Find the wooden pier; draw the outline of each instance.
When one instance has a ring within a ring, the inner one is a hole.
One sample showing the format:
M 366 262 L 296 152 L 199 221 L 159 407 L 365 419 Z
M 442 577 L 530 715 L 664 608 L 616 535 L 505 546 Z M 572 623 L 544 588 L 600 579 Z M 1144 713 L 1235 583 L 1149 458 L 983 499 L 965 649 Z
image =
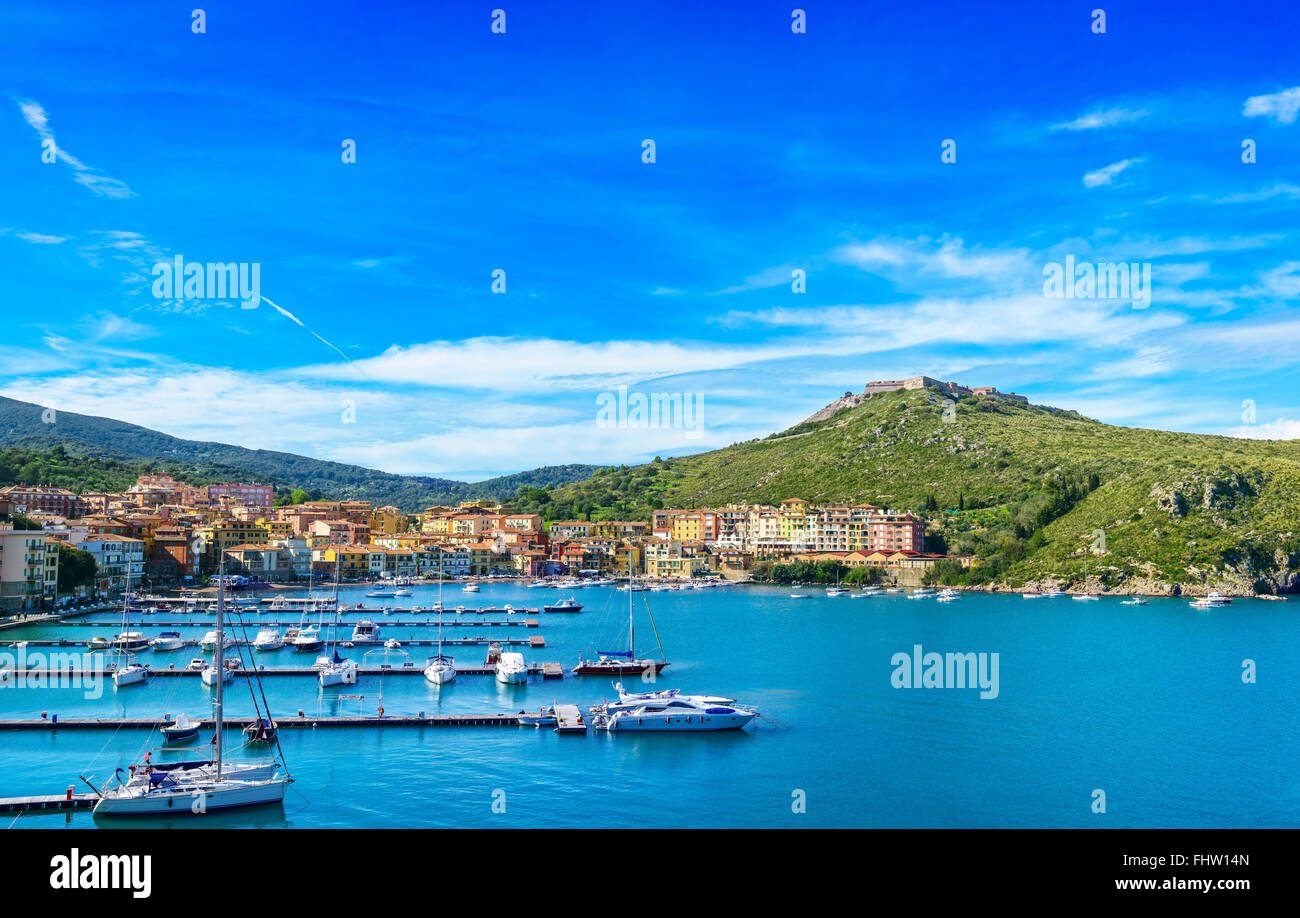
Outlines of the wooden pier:
M 98 798 L 94 794 L 84 793 L 73 793 L 70 797 L 66 795 L 52 795 L 0 798 L 0 813 L 17 813 L 33 811 L 60 811 L 89 810 L 93 808 Z

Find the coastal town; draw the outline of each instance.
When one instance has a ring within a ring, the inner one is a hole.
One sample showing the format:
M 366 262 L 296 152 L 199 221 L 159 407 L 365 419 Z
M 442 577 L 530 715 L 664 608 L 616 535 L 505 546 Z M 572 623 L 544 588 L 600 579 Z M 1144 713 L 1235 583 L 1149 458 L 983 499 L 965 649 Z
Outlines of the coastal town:
M 257 483 L 186 484 L 166 475 L 148 474 L 122 493 L 77 493 L 61 487 L 12 485 L 0 489 L 0 531 L 0 612 L 45 608 L 70 596 L 109 596 L 146 584 L 158 587 L 201 584 L 216 572 L 219 557 L 224 554 L 227 573 L 270 584 L 294 584 L 338 576 L 349 581 L 401 578 L 507 576 L 533 578 L 582 574 L 674 581 L 709 576 L 735 581 L 751 580 L 756 564 L 777 561 L 838 562 L 844 569 L 875 568 L 880 578 L 912 586 L 944 555 L 925 552 L 926 522 L 916 515 L 867 504 L 821 506 L 793 496 L 778 504 L 654 510 L 649 520 L 551 520 L 484 500 L 428 507 L 416 515 L 363 500 L 312 500 L 277 506 L 272 485 Z M 60 576 L 60 558 L 81 557 L 84 576 Z

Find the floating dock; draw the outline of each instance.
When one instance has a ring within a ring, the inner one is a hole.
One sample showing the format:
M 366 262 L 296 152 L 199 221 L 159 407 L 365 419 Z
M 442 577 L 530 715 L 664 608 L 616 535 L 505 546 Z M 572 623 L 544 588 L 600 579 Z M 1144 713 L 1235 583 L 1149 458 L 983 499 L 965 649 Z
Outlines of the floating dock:
M 53 795 L 0 798 L 0 813 L 8 813 L 36 811 L 65 811 L 93 809 L 98 798 L 93 794 L 85 793 L 74 793 L 70 795 Z
M 540 636 L 509 638 L 492 638 L 485 635 L 461 638 L 445 638 L 442 643 L 454 646 L 478 646 L 497 643 L 507 646 L 528 646 L 537 648 L 546 646 L 544 637 Z M 87 643 L 83 641 L 34 639 L 18 642 L 32 648 L 87 648 Z M 349 642 L 357 649 L 371 648 L 382 649 L 384 645 L 380 641 L 351 642 L 346 639 L 321 640 L 324 646 L 340 646 Z M 435 638 L 412 638 L 401 641 L 402 646 L 434 646 L 440 642 Z M 252 646 L 253 642 L 242 638 L 231 638 L 224 643 L 227 648 Z M 183 641 L 182 647 L 194 648 L 201 646 L 201 640 Z M 88 652 L 116 653 L 118 649 L 110 647 Z M 130 652 L 136 654 L 147 652 L 146 648 Z M 178 651 L 154 651 L 158 653 L 169 653 Z
M 387 727 L 518 726 L 519 713 L 505 713 L 444 715 L 373 715 L 272 716 L 278 729 L 300 729 L 338 727 Z M 165 721 L 155 718 L 75 718 L 61 718 L 56 722 L 46 719 L 0 719 L 0 730 L 76 730 L 159 729 Z M 225 725 L 231 729 L 242 729 L 258 721 L 257 716 L 225 716 Z M 211 718 L 197 719 L 203 729 L 214 729 L 215 721 Z M 179 745 L 167 748 L 179 750 L 187 748 Z
M 33 668 L 20 670 L 6 670 L 10 677 L 43 679 L 52 677 L 65 678 L 110 678 L 114 670 L 108 669 L 70 669 L 66 670 Z M 261 667 L 256 670 L 250 669 L 231 669 L 232 676 L 302 676 L 315 677 L 319 672 L 312 667 Z M 401 665 L 375 666 L 361 666 L 358 671 L 360 676 L 406 675 L 423 675 L 423 667 L 412 660 Z M 532 675 L 541 675 L 547 678 L 559 678 L 563 676 L 562 664 L 554 663 L 541 664 L 533 663 L 527 665 L 527 674 Z M 161 669 L 149 668 L 150 677 L 199 676 L 201 671 L 188 669 Z M 457 667 L 457 675 L 494 675 L 496 671 L 494 666 Z M 559 676 L 548 675 L 547 667 L 553 667 Z
M 587 734 L 588 727 L 578 707 L 571 704 L 556 704 L 554 708 L 557 723 L 554 732 L 561 734 Z

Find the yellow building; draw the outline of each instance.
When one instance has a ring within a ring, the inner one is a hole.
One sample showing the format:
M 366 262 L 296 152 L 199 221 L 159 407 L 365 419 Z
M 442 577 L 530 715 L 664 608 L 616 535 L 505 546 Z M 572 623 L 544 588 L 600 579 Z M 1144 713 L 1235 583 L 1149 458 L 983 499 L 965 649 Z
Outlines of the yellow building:
M 410 527 L 407 515 L 396 507 L 387 506 L 374 509 L 369 516 L 372 538 L 377 535 L 392 535 L 404 532 Z
M 211 558 L 216 558 L 218 552 L 227 550 L 237 545 L 248 544 L 264 544 L 269 541 L 268 531 L 256 522 L 230 519 L 222 519 L 202 528 L 198 532 L 204 543 L 204 554 Z

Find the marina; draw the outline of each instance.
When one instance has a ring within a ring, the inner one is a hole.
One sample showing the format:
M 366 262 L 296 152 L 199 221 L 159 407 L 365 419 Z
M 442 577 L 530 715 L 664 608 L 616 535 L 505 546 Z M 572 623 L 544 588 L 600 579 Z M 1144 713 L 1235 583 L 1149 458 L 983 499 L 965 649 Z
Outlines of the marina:
M 1227 692 L 1186 679 L 1229 635 L 1272 668 L 1299 666 L 1300 627 L 1287 604 L 1236 599 L 1231 605 L 1189 609 L 1187 597 L 1125 607 L 1114 595 L 1086 603 L 1023 602 L 1020 595 L 964 591 L 954 604 L 906 601 L 911 592 L 857 591 L 836 597 L 810 587 L 803 602 L 789 602 L 789 586 L 635 593 L 635 645 L 628 640 L 628 591 L 609 586 L 584 589 L 582 614 L 545 616 L 545 660 L 528 653 L 526 680 L 503 684 L 479 650 L 457 652 L 456 681 L 438 685 L 424 677 L 425 657 L 437 636 L 437 615 L 421 615 L 412 627 L 388 629 L 398 619 L 363 613 L 403 643 L 399 652 L 374 644 L 338 649 L 358 662 L 357 684 L 322 689 L 308 655 L 230 646 L 244 661 L 225 685 L 231 762 L 263 762 L 265 746 L 241 744 L 243 728 L 259 720 L 244 687 L 255 664 L 295 781 L 281 808 L 231 812 L 223 825 L 383 826 L 401 812 L 404 826 L 498 826 L 484 798 L 502 786 L 531 824 L 568 826 L 593 792 L 624 818 L 651 826 L 679 824 L 682 811 L 697 825 L 769 826 L 800 818 L 815 826 L 1086 825 L 1090 813 L 1059 806 L 1061 782 L 1088 784 L 1119 760 L 1134 777 L 1120 786 L 1127 803 L 1112 821 L 1124 825 L 1300 825 L 1275 805 L 1285 777 L 1279 759 L 1300 752 L 1300 728 L 1273 680 Z M 0 797 L 35 801 L 11 810 L 16 827 L 50 825 L 41 807 L 74 825 L 91 825 L 87 803 L 53 803 L 82 773 L 97 784 L 153 748 L 155 761 L 173 761 L 208 747 L 215 687 L 183 677 L 190 651 L 140 684 L 114 687 L 101 663 L 84 668 L 105 681 L 97 697 L 74 685 L 26 687 L 43 669 L 14 672 L 18 649 L 0 646 L 0 730 L 5 738 Z M 890 685 L 890 655 L 919 643 L 937 650 L 999 650 L 1002 657 L 1002 693 L 992 702 L 964 690 L 898 691 Z M 591 709 L 633 705 L 674 689 L 706 706 L 690 721 L 716 706 L 760 713 L 742 728 L 683 732 L 638 730 L 598 728 Z M 98 614 L 101 632 L 59 622 L 32 623 L 6 632 L 30 654 L 59 652 L 37 642 L 71 641 L 74 661 L 112 658 L 83 653 L 86 636 L 121 632 L 120 611 Z M 573 676 L 577 661 L 631 648 L 638 657 L 673 663 L 656 676 Z M 162 748 L 163 713 L 183 711 L 202 723 L 197 740 Z M 1186 755 L 1193 736 L 1198 747 L 1236 749 L 1235 757 L 1208 755 L 1194 773 L 1169 773 L 1168 756 Z M 526 583 L 483 585 L 494 606 L 525 605 Z M 1113 733 L 1078 742 L 1074 723 L 1099 716 L 1113 724 Z M 581 733 L 556 733 L 558 711 L 568 705 L 584 720 Z M 210 616 L 170 627 L 192 642 L 214 627 Z M 284 627 L 289 616 L 245 616 L 250 641 L 262 627 Z M 1241 741 L 1244 727 L 1275 738 L 1268 755 Z M 884 781 L 888 793 L 843 797 L 844 782 L 862 785 Z M 652 802 L 667 791 L 682 802 L 671 823 Z M 826 666 L 828 648 L 849 648 L 858 666 Z M 806 816 L 790 815 L 790 793 L 797 787 L 811 800 Z M 433 605 L 438 587 L 414 585 L 412 604 Z M 157 635 L 150 616 L 131 615 L 130 630 Z M 946 749 L 961 748 L 969 768 L 954 772 Z M 505 650 L 511 630 L 481 629 Z M 391 804 L 355 806 L 377 788 Z M 137 658 L 156 666 L 169 655 L 149 650 Z M 455 630 L 446 614 L 447 648 Z

